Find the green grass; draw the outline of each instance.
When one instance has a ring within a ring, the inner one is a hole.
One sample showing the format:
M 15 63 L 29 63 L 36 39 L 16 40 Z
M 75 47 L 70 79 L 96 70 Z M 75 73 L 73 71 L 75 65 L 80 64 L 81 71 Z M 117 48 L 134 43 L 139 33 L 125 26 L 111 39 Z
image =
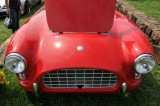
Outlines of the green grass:
M 129 2 L 129 3 L 138 9 L 138 10 L 143 11 L 150 16 L 155 18 L 156 19 L 160 21 L 160 0 L 123 0 L 128 2 Z
M 154 69 L 154 71 L 148 74 L 144 75 L 141 83 L 139 87 L 135 90 L 129 93 L 128 97 L 123 97 L 118 94 L 45 94 L 41 95 L 41 98 L 37 99 L 35 99 L 35 97 L 30 95 L 29 98 L 27 95 L 25 91 L 19 84 L 16 75 L 6 70 L 5 68 L 3 69 L 6 75 L 6 79 L 11 83 L 8 85 L 1 85 L 0 88 L 0 105 L 3 106 L 3 105 L 8 106 L 12 105 L 15 106 L 24 106 L 28 105 L 31 106 L 35 105 L 37 106 L 41 105 L 48 106 L 118 106 L 149 106 L 153 105 L 157 106 L 160 105 L 160 65 Z
M 4 19 L 6 18 L 0 18 L 0 45 L 8 38 L 12 35 L 12 30 L 10 29 L 5 28 L 4 25 Z M 39 8 L 42 7 L 43 4 L 39 5 L 34 6 L 31 10 L 31 13 L 26 15 L 21 16 L 20 19 L 20 26 L 22 26 L 24 22 L 26 22 Z

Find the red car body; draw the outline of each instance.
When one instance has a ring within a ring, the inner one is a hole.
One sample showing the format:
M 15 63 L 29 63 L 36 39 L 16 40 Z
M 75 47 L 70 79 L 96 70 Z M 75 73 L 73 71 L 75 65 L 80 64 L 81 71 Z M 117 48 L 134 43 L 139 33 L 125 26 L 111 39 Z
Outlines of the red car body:
M 33 92 L 33 83 L 37 83 L 41 92 L 44 93 L 116 93 L 120 91 L 122 83 L 126 82 L 127 86 L 127 93 L 133 90 L 141 83 L 141 78 L 137 79 L 134 78 L 136 73 L 134 69 L 134 59 L 142 54 L 149 54 L 154 55 L 150 44 L 144 33 L 130 20 L 126 17 L 117 11 L 115 11 L 113 25 L 110 32 L 104 33 L 85 33 L 81 32 L 77 33 L 55 33 L 49 30 L 49 27 L 47 23 L 46 10 L 44 9 L 36 14 L 26 22 L 24 24 L 15 34 L 12 39 L 8 47 L 6 54 L 7 55 L 10 53 L 16 53 L 20 54 L 25 57 L 27 62 L 27 66 L 26 70 L 22 73 L 26 75 L 26 79 L 24 80 L 19 79 L 20 85 L 26 90 Z M 54 88 L 45 86 L 42 82 L 43 76 L 50 72 L 62 69 L 97 69 L 106 70 L 110 72 L 114 73 L 118 76 L 118 80 L 115 86 L 110 87 L 90 88 Z M 81 51 L 76 49 L 78 46 L 82 46 L 83 50 Z

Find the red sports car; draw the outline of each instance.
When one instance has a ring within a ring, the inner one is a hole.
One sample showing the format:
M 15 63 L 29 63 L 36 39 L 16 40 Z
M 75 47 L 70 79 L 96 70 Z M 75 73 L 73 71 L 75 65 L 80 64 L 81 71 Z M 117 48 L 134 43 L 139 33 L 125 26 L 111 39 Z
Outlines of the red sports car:
M 31 92 L 35 92 L 36 96 L 38 96 L 40 92 L 43 93 L 117 93 L 121 91 L 124 93 L 134 90 L 141 82 L 141 75 L 152 71 L 155 65 L 155 60 L 151 45 L 143 32 L 130 20 L 119 12 L 115 10 L 116 0 L 49 0 L 45 0 L 45 9 L 37 13 L 24 24 L 14 35 L 7 49 L 5 60 L 5 65 L 8 70 L 14 73 L 16 73 L 20 84 L 24 89 Z

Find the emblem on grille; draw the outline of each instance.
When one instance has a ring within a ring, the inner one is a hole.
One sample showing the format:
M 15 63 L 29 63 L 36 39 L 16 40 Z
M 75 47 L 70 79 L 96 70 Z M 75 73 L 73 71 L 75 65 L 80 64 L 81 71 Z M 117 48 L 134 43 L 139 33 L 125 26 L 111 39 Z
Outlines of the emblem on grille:
M 83 51 L 84 49 L 84 47 L 82 46 L 78 46 L 77 49 L 79 51 Z

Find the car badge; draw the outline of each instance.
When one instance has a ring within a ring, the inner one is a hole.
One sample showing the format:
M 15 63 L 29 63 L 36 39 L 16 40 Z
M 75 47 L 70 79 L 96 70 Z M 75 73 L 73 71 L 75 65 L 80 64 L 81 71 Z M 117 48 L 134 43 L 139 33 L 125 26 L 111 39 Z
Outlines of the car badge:
M 77 49 L 79 51 L 83 51 L 84 49 L 84 47 L 82 46 L 78 46 Z

